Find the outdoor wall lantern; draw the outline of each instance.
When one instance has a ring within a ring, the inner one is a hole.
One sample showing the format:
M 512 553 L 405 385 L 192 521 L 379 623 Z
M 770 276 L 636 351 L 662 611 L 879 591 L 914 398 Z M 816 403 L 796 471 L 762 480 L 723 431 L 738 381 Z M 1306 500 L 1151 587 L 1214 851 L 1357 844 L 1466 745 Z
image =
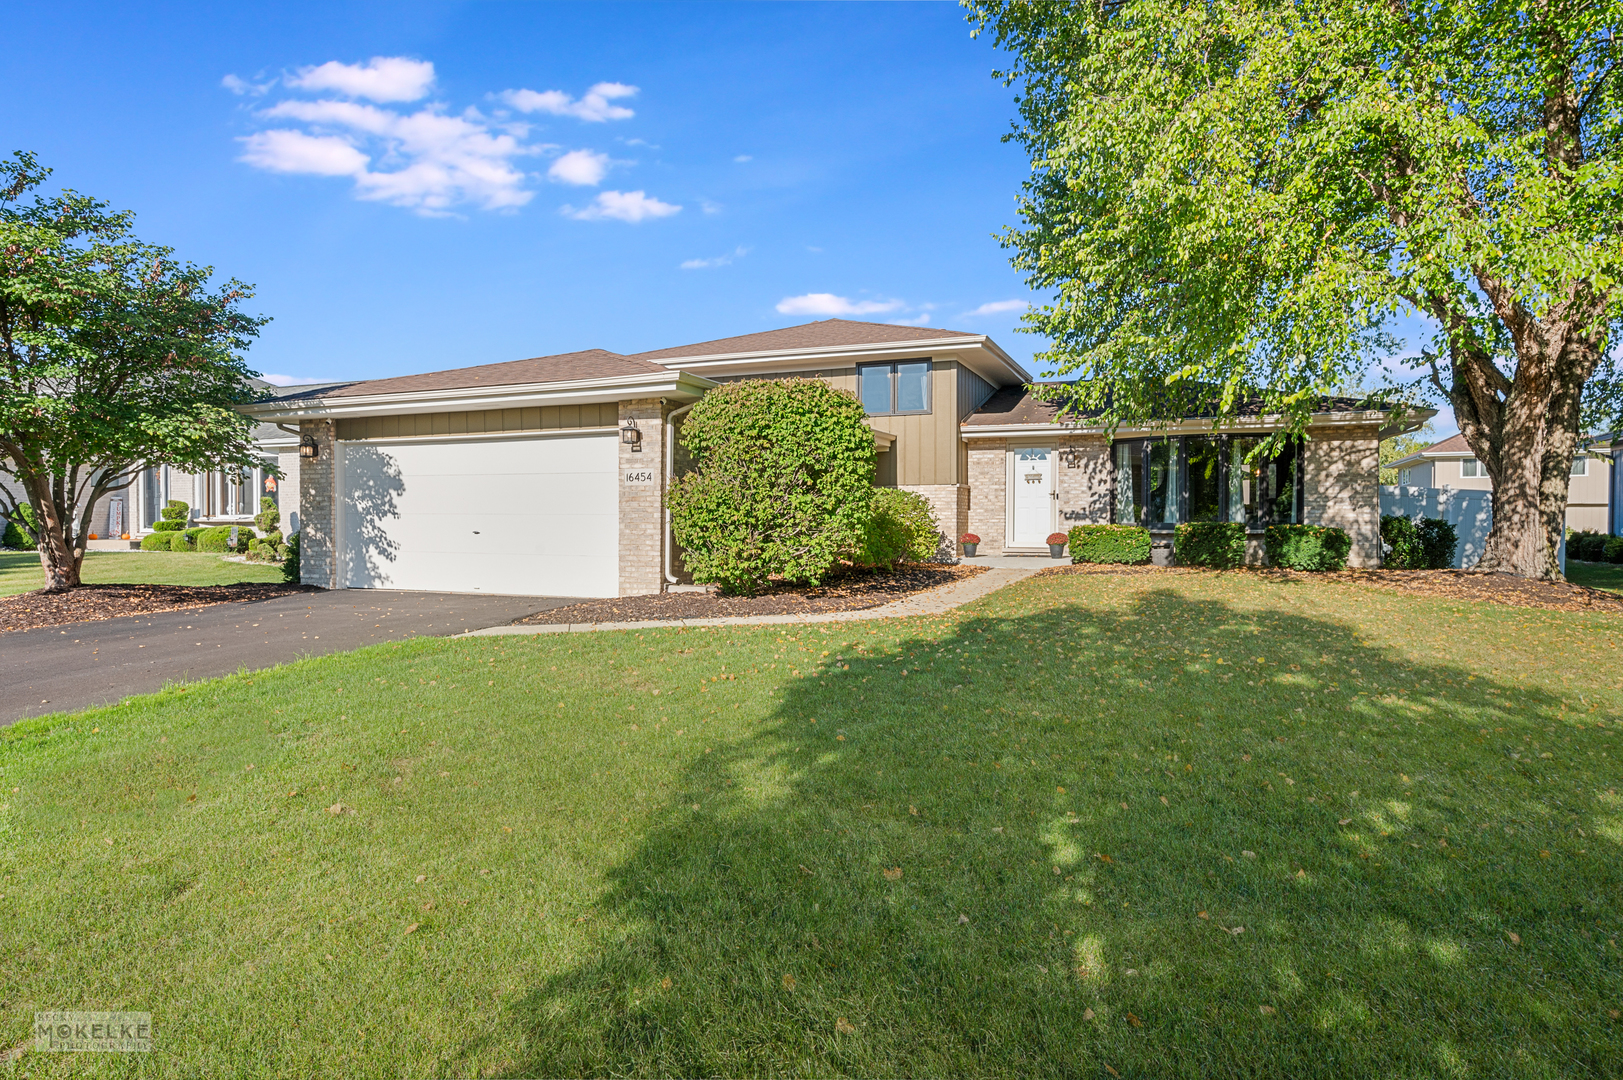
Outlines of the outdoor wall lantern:
M 1072 469 L 1079 468 L 1082 462 L 1082 453 L 1078 448 L 1072 447 L 1068 447 L 1063 450 L 1061 455 L 1066 468 Z
M 301 437 L 299 449 L 299 458 L 313 460 L 319 456 L 319 446 L 314 436 L 308 434 Z
M 641 452 L 641 442 L 642 434 L 635 424 L 634 420 L 628 419 L 621 430 L 622 442 L 634 452 Z

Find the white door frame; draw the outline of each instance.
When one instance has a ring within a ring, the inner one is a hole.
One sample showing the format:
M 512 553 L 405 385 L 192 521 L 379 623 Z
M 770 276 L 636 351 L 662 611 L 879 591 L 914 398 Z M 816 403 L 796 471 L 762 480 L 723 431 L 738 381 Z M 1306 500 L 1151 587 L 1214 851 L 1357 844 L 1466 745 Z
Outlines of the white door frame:
M 1006 451 L 1006 496 L 1005 551 L 1020 552 L 1047 553 L 1046 546 L 1018 545 L 1013 542 L 1015 523 L 1015 496 L 1017 481 L 1017 452 L 1026 449 L 1044 449 L 1049 451 L 1047 479 L 1049 502 L 1049 533 L 1056 531 L 1058 522 L 1058 500 L 1053 497 L 1057 489 L 1057 478 L 1055 468 L 1057 453 L 1057 442 L 1050 440 L 1009 442 Z

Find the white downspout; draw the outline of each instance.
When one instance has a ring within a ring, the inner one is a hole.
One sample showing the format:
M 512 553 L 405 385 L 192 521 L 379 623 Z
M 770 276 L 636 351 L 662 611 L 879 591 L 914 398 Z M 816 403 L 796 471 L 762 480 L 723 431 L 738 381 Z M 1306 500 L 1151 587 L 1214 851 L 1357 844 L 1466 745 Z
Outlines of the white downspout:
M 674 478 L 676 431 L 674 422 L 676 418 L 692 409 L 697 401 L 672 411 L 665 417 L 666 448 L 664 506 L 664 526 L 662 536 L 663 567 L 666 584 L 677 584 L 677 579 L 672 570 L 673 548 L 672 527 L 669 500 L 670 486 Z

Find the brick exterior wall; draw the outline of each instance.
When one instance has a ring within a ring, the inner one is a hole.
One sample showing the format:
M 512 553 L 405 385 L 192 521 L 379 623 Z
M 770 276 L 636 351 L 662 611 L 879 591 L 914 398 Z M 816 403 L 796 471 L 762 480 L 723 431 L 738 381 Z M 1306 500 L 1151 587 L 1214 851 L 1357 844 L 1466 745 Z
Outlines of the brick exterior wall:
M 1110 519 L 1112 478 L 1109 445 L 1102 436 L 1067 436 L 1058 440 L 1059 451 L 1055 466 L 1056 488 L 1059 498 L 1059 531 L 1065 532 L 1077 524 L 1107 524 Z M 1066 463 L 1067 451 L 1072 452 L 1076 463 L 1074 467 Z
M 977 555 L 999 555 L 1003 553 L 1006 525 L 1007 470 L 1006 465 L 1007 441 L 1002 439 L 978 439 L 968 442 L 968 462 L 970 494 L 967 531 L 982 537 Z
M 316 460 L 301 460 L 299 491 L 300 582 L 325 588 L 338 588 L 336 553 L 337 528 L 335 496 L 335 429 L 330 421 L 303 420 L 300 426 L 301 436 L 314 435 L 318 449 Z
M 1378 463 L 1379 437 L 1377 426 L 1365 428 L 1344 429 L 1331 434 L 1320 434 L 1305 444 L 1303 452 L 1304 523 L 1339 527 L 1347 531 L 1352 541 L 1349 567 L 1377 567 L 1380 561 Z
M 617 444 L 621 474 L 616 481 L 619 486 L 619 596 L 642 595 L 661 592 L 664 584 L 662 549 L 665 475 L 665 408 L 657 398 L 623 400 L 619 404 L 619 422 L 622 429 L 629 419 L 641 431 L 640 450 L 635 450 L 622 440 Z M 627 473 L 654 472 L 653 483 L 633 484 L 626 482 Z
M 936 554 L 937 561 L 949 561 L 957 558 L 959 550 L 957 538 L 969 529 L 970 487 L 965 485 L 946 485 L 900 486 L 901 490 L 913 492 L 922 496 L 929 502 L 938 528 L 943 535 Z

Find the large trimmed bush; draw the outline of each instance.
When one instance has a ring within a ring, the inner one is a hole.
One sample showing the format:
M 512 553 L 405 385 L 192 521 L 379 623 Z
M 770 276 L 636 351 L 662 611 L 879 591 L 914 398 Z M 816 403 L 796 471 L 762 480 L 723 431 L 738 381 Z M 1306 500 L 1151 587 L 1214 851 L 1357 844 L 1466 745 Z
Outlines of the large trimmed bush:
M 1421 518 L 1415 524 L 1416 533 L 1424 554 L 1424 566 L 1428 569 L 1447 569 L 1453 567 L 1458 543 L 1458 535 L 1455 526 L 1442 519 Z
M 786 581 L 816 583 L 843 557 L 862 551 L 874 506 L 875 441 L 857 397 L 818 380 L 793 378 L 781 380 L 746 380 L 716 387 L 695 406 L 682 427 L 681 442 L 693 459 L 693 471 L 675 480 L 669 495 L 674 537 L 684 549 L 683 560 L 696 582 L 717 584 L 730 593 L 754 593 L 775 577 Z
M 37 550 L 37 536 L 38 528 L 32 506 L 25 502 L 19 502 L 15 514 L 8 520 L 0 540 L 0 546 L 18 551 Z
M 1140 526 L 1106 524 L 1074 526 L 1067 535 L 1073 563 L 1103 563 L 1140 564 L 1149 562 L 1151 555 L 1151 537 L 1148 529 Z
M 159 532 L 155 531 L 147 535 L 141 540 L 140 547 L 142 551 L 167 551 L 172 549 L 172 545 L 175 534 L 170 532 Z
M 196 535 L 197 550 L 204 552 L 219 553 L 246 551 L 250 542 L 256 539 L 253 528 L 245 526 L 220 525 L 207 528 Z M 234 549 L 230 544 L 230 536 L 233 528 L 237 528 L 238 542 Z
M 1345 568 L 1351 547 L 1351 539 L 1345 530 L 1333 527 L 1293 524 L 1269 525 L 1265 532 L 1265 548 L 1270 565 L 1287 569 L 1318 572 L 1338 571 Z
M 1422 569 L 1426 567 L 1426 555 L 1413 519 L 1400 515 L 1386 515 L 1381 518 L 1380 533 L 1382 540 L 1390 549 L 1383 556 L 1383 566 L 1390 569 Z
M 879 488 L 873 492 L 872 511 L 860 560 L 868 565 L 892 566 L 901 561 L 922 562 L 932 560 L 937 556 L 944 539 L 936 525 L 933 513 L 927 500 L 919 494 L 892 488 Z
M 153 523 L 153 530 L 160 533 L 185 531 L 188 527 L 189 517 L 189 506 L 185 502 L 177 500 L 170 500 L 160 512 L 160 520 Z
M 1179 525 L 1174 529 L 1174 556 L 1178 565 L 1222 569 L 1231 569 L 1245 565 L 1247 532 L 1244 523 L 1224 522 L 1193 522 Z
M 196 550 L 196 544 L 194 536 L 188 531 L 154 534 L 169 537 L 169 550 L 179 552 L 188 552 Z

